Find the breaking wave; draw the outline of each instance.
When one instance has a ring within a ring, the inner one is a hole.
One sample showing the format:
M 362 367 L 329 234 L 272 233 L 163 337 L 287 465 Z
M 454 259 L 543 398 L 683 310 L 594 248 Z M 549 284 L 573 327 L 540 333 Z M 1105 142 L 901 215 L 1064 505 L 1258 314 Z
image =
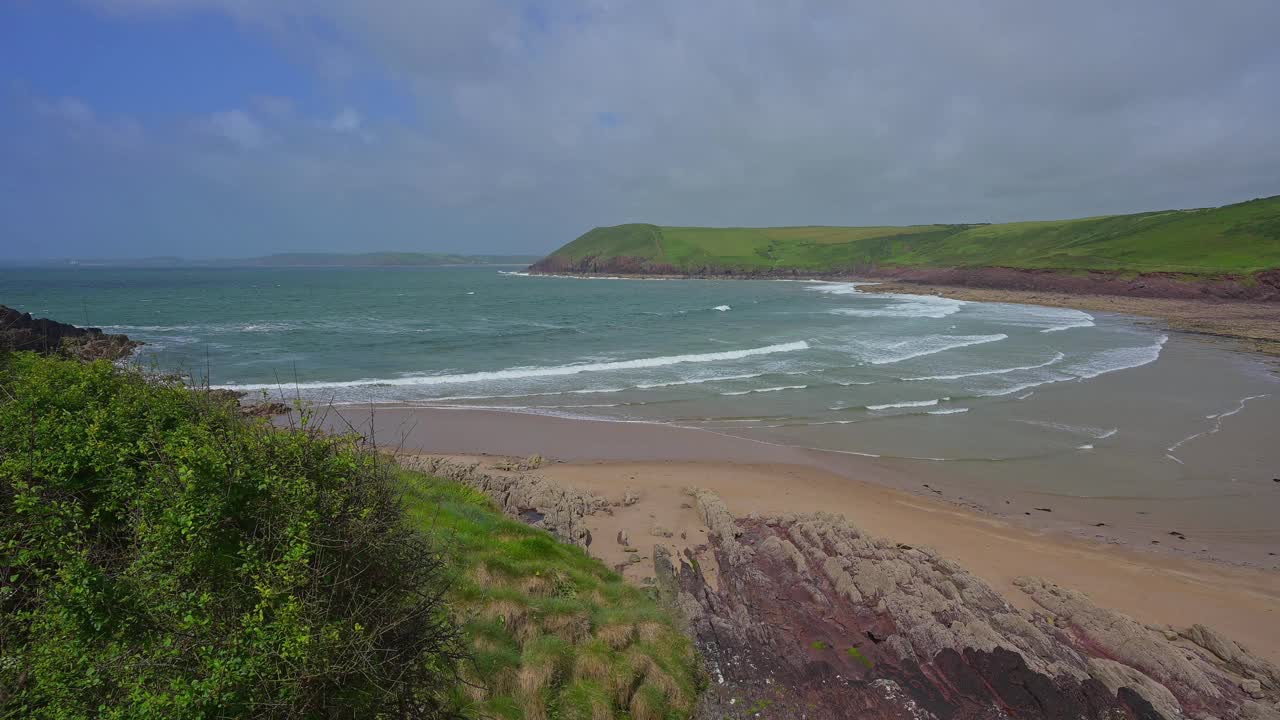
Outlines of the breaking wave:
M 1065 354 L 1058 351 L 1052 359 L 1041 364 L 1000 369 L 943 375 L 911 377 L 905 377 L 900 379 L 908 381 L 952 380 L 971 377 L 1006 374 L 1020 371 L 1031 370 L 1047 367 L 1055 364 L 1065 359 Z
M 969 346 L 1002 341 L 1009 337 L 1005 334 L 966 336 L 928 335 L 871 342 L 864 342 L 849 349 L 866 362 L 873 365 L 889 364 Z
M 923 407 L 936 406 L 939 402 L 938 398 L 933 400 L 915 401 L 906 401 L 894 403 L 875 405 L 867 405 L 865 409 L 876 411 L 889 409 Z
M 407 377 L 388 379 L 373 378 L 348 381 L 297 383 L 294 387 L 306 389 L 344 388 L 368 386 L 422 386 L 575 375 L 582 373 L 650 368 L 686 363 L 713 362 L 770 354 L 806 350 L 810 346 L 805 340 L 733 351 L 667 356 L 620 361 L 541 367 L 520 367 L 501 370 L 446 375 Z M 226 384 L 215 387 L 226 389 L 248 390 L 273 389 L 276 384 Z
M 808 385 L 796 385 L 794 386 L 781 386 L 753 389 L 741 391 L 725 392 L 719 394 L 726 396 L 737 396 L 755 393 L 777 392 L 778 391 L 807 389 Z

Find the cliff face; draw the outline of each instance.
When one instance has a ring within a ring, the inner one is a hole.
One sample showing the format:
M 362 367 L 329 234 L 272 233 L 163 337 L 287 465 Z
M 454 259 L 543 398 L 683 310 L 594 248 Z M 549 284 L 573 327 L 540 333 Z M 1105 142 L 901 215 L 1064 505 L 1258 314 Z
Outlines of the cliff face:
M 23 350 L 51 354 L 61 352 L 85 360 L 107 359 L 113 361 L 130 355 L 141 343 L 121 334 L 108 334 L 97 328 L 83 328 L 43 318 L 38 318 L 0 304 L 0 345 L 13 350 Z

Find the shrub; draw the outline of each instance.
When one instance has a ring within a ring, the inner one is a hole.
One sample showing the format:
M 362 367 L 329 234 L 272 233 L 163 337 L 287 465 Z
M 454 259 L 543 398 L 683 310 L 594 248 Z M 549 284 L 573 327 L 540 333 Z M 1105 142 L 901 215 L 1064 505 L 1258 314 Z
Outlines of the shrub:
M 331 717 L 388 718 L 441 716 L 454 691 L 459 636 L 443 599 L 449 588 L 439 547 L 405 525 L 391 469 L 352 439 L 327 437 L 307 430 L 283 431 L 241 419 L 226 401 L 100 363 L 87 364 L 17 353 L 0 362 L 0 717 L 77 718 Z

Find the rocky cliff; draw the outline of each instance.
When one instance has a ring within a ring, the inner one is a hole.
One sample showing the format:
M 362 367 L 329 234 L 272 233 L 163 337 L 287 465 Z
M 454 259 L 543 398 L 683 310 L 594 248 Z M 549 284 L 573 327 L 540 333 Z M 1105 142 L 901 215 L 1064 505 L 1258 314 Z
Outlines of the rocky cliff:
M 84 328 L 43 318 L 38 318 L 0 304 L 0 346 L 15 350 L 28 350 L 47 354 L 62 353 L 85 360 L 107 359 L 112 361 L 126 357 L 142 344 L 121 334 L 108 334 L 97 328 Z

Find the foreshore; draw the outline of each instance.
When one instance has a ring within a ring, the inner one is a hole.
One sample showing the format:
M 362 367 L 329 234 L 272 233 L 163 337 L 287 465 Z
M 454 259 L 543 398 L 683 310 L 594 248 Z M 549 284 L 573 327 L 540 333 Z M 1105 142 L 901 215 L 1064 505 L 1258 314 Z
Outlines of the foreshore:
M 651 529 L 661 525 L 689 545 L 702 537 L 700 523 L 687 502 L 685 488 L 700 487 L 718 493 L 736 515 L 826 512 L 841 514 L 867 532 L 902 544 L 932 547 L 988 582 L 1012 604 L 1025 607 L 1028 601 L 1013 585 L 1014 577 L 1034 575 L 1083 592 L 1099 603 L 1154 625 L 1208 624 L 1238 638 L 1251 638 L 1250 647 L 1269 658 L 1280 659 L 1280 573 L 1270 566 L 1206 562 L 1156 524 L 1181 508 L 1148 502 L 1137 512 L 1130 501 L 1102 500 L 1073 509 L 1107 519 L 1085 523 L 1058 497 L 1051 513 L 1032 509 L 1044 501 L 1031 494 L 1006 498 L 1014 510 L 1002 517 L 944 491 L 945 481 L 924 481 L 913 469 L 871 458 L 793 448 L 707 432 L 653 424 L 581 420 L 480 410 L 458 410 L 396 405 L 330 407 L 325 422 L 329 427 L 354 429 L 371 437 L 380 447 L 406 454 L 452 455 L 484 463 L 541 453 L 550 461 L 537 472 L 551 481 L 619 499 L 630 489 L 639 501 L 595 520 L 593 553 L 613 565 L 625 559 L 613 538 L 622 529 L 642 548 L 651 543 Z M 1261 548 L 1277 548 L 1274 531 L 1240 530 L 1237 547 L 1220 539 L 1233 529 L 1224 527 L 1204 531 L 1225 556 L 1239 551 L 1255 557 Z M 1158 547 L 1147 538 L 1162 538 Z M 1202 532 L 1183 530 L 1194 538 Z
M 915 282 L 899 278 L 841 273 L 798 274 L 785 277 L 755 274 L 749 275 L 692 275 L 632 273 L 623 275 L 611 275 L 607 273 L 530 272 L 531 275 L 560 276 L 588 279 L 687 280 L 780 280 L 875 283 L 874 289 L 868 292 L 935 295 L 963 301 L 1012 303 L 1072 308 L 1086 311 L 1107 312 L 1151 318 L 1160 321 L 1162 326 L 1175 331 L 1212 336 L 1240 342 L 1248 350 L 1272 357 L 1280 357 L 1280 303 L 1224 299 L 1207 295 L 1201 298 L 1167 297 L 1025 289 L 1005 289 Z
M 876 281 L 875 292 L 935 295 L 963 301 L 1013 303 L 1073 308 L 1088 311 L 1117 313 L 1158 319 L 1169 329 L 1188 333 L 1208 335 L 1239 341 L 1250 350 L 1274 357 L 1280 357 L 1280 304 L 1212 299 L 1152 298 L 1115 295 L 1062 293 L 1031 290 L 1010 290 L 934 285 L 895 281 Z

